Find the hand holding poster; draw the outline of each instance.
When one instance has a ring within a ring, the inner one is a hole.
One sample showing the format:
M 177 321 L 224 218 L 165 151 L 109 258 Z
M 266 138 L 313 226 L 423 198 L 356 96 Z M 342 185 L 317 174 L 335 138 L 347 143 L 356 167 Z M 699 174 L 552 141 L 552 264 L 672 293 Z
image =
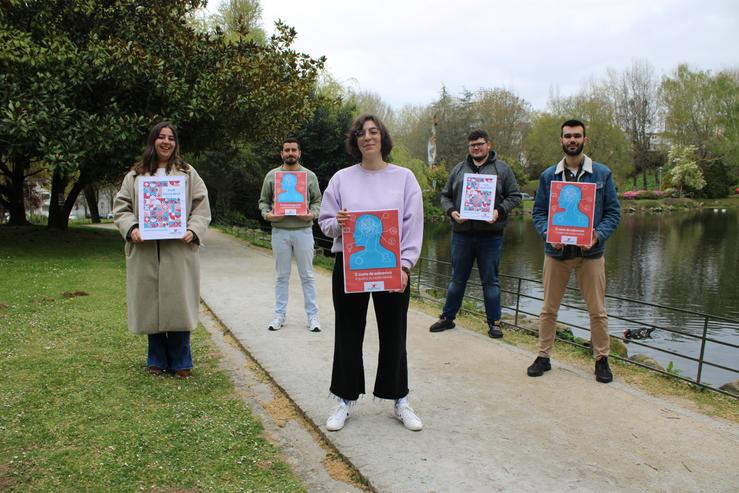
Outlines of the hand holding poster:
M 549 204 L 547 242 L 554 244 L 558 243 L 567 245 L 590 246 L 592 242 L 594 209 L 596 190 L 596 184 L 591 183 L 552 181 L 551 186 Z
M 143 240 L 166 239 L 180 239 L 185 235 L 187 228 L 186 176 L 142 176 L 137 180 L 138 194 L 139 230 Z
M 274 214 L 278 216 L 297 216 L 308 214 L 307 196 L 307 173 L 304 171 L 279 171 L 275 173 L 274 202 Z
M 400 243 L 398 209 L 388 210 L 362 211 L 349 212 L 349 218 L 343 229 L 343 251 L 344 285 L 345 293 L 398 290 L 402 288 L 400 254 Z
M 463 179 L 463 186 L 461 204 L 460 217 L 464 219 L 468 219 L 490 221 L 493 219 L 493 213 L 495 205 L 495 200 L 497 179 L 497 175 L 490 175 L 471 173 L 465 173 Z

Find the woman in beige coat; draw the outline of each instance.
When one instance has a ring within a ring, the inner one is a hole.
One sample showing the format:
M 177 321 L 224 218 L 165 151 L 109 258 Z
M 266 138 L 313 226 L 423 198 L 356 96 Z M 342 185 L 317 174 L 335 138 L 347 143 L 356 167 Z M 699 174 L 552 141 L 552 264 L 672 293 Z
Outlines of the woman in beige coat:
M 157 375 L 170 371 L 180 378 L 187 378 L 191 375 L 192 361 L 190 346 L 190 333 L 198 324 L 200 266 L 199 261 L 199 247 L 211 218 L 206 186 L 194 168 L 181 159 L 176 129 L 170 122 L 162 122 L 153 127 L 149 135 L 143 157 L 124 178 L 122 186 L 114 201 L 114 222 L 124 239 L 127 273 L 128 325 L 130 332 L 148 335 L 148 355 L 147 364 L 149 373 Z M 187 196 L 187 231 L 180 240 L 143 240 L 139 230 L 137 181 L 144 176 L 185 176 Z

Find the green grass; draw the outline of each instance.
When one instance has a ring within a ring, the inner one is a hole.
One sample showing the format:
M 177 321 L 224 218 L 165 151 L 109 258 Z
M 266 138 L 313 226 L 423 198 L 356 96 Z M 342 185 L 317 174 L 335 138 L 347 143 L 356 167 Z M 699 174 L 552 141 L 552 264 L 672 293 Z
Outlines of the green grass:
M 304 491 L 304 487 L 282 460 L 277 449 L 264 438 L 260 423 L 244 406 L 224 372 L 218 368 L 217 352 L 202 327 L 193 333 L 194 377 L 186 381 L 146 374 L 146 338 L 127 332 L 126 313 L 125 266 L 121 238 L 113 231 L 71 229 L 68 233 L 55 233 L 36 228 L 0 227 L 0 398 L 0 491 Z M 85 291 L 88 295 L 65 298 L 63 292 Z

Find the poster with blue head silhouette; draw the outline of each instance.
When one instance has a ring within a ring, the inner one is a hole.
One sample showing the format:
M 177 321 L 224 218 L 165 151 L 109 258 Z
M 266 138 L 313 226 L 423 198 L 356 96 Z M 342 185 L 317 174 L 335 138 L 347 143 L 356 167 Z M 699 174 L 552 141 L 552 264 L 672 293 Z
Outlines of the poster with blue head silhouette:
M 305 215 L 308 213 L 307 186 L 307 173 L 304 171 L 276 171 L 275 176 L 274 199 L 274 214 L 280 216 L 286 216 Z
M 176 175 L 167 177 L 152 176 L 154 177 L 142 176 L 137 179 L 139 230 L 143 240 L 152 240 L 180 239 L 185 235 L 187 228 L 187 211 L 186 190 L 187 176 Z
M 349 212 L 349 219 L 346 223 L 342 232 L 345 293 L 359 292 L 386 291 L 401 288 L 400 237 L 398 209 L 390 210 L 358 211 Z
M 594 183 L 551 181 L 547 237 L 547 243 L 583 246 L 589 246 L 592 241 L 594 209 L 597 185 Z

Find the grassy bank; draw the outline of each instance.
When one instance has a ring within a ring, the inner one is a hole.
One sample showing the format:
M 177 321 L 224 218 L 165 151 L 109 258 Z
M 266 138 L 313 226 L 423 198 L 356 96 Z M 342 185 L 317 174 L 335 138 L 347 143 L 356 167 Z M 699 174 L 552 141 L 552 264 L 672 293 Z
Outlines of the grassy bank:
M 739 195 L 734 195 L 729 197 L 720 199 L 702 199 L 680 198 L 644 199 L 637 200 L 631 199 L 620 199 L 622 210 L 626 213 L 654 213 L 658 214 L 679 211 L 707 209 L 722 209 L 739 208 Z
M 68 233 L 51 233 L 41 229 L 0 227 L 0 374 L 0 491 L 145 491 L 149 492 L 230 491 L 304 491 L 303 486 L 263 435 L 260 423 L 246 410 L 227 376 L 219 369 L 217 352 L 202 327 L 193 333 L 194 377 L 186 381 L 148 375 L 145 370 L 146 338 L 126 332 L 125 268 L 120 237 L 112 231 L 71 229 Z

